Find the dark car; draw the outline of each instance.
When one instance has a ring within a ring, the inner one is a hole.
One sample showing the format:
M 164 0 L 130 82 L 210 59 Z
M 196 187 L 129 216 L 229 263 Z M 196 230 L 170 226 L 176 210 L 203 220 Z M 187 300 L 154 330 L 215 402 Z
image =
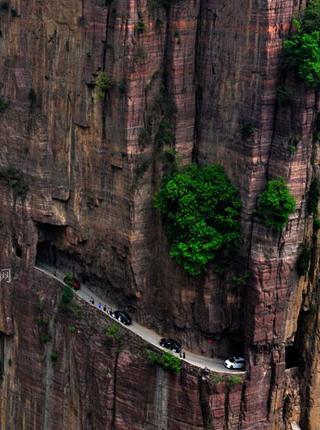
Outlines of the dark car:
M 126 325 L 131 325 L 132 323 L 132 319 L 127 312 L 121 310 L 117 310 L 113 312 L 113 317 L 123 324 Z
M 181 349 L 181 344 L 179 344 L 176 340 L 169 338 L 162 338 L 159 343 L 160 345 L 161 346 L 174 352 L 180 353 Z

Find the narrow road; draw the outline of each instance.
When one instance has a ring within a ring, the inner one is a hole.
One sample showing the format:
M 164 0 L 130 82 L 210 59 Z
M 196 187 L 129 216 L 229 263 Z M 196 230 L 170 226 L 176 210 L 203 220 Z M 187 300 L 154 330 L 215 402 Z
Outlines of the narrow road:
M 207 367 L 210 370 L 221 373 L 234 374 L 241 374 L 245 373 L 244 371 L 230 370 L 224 367 L 222 359 L 211 358 L 193 353 L 183 348 L 186 354 L 186 358 L 181 360 L 187 362 L 199 368 Z M 154 331 L 147 328 L 134 321 L 131 326 L 127 326 L 123 325 L 114 319 L 116 321 L 124 327 L 137 335 L 149 343 L 155 346 L 160 350 L 167 351 L 166 349 L 161 347 L 159 343 L 161 336 Z M 81 284 L 81 289 L 77 291 L 74 291 L 77 296 L 94 307 L 99 311 L 112 318 L 111 316 L 101 309 L 99 309 L 98 304 L 106 305 L 107 309 L 111 308 L 115 311 L 115 305 L 110 302 L 107 302 L 99 297 L 88 288 L 85 284 Z M 63 281 L 65 274 L 59 270 L 56 270 L 56 275 L 52 274 L 54 269 L 50 266 L 41 263 L 41 266 L 35 266 L 36 269 L 50 277 L 59 281 L 62 285 L 66 285 Z M 94 298 L 94 304 L 90 303 L 90 298 Z

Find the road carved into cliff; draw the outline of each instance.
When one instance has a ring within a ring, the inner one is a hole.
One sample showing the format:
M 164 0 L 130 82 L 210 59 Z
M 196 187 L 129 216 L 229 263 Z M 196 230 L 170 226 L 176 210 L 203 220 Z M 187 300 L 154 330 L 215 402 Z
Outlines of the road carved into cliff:
M 193 353 L 190 351 L 184 349 L 186 352 L 186 358 L 181 360 L 199 368 L 207 368 L 212 371 L 221 373 L 236 374 L 242 374 L 246 372 L 242 371 L 230 370 L 224 367 L 223 360 L 208 357 Z M 162 336 L 161 336 L 154 331 L 145 327 L 134 321 L 131 326 L 126 326 L 114 319 L 118 323 L 128 330 L 129 330 L 150 344 L 151 344 L 161 350 L 168 351 L 159 345 L 159 342 Z M 105 315 L 113 319 L 109 314 L 98 307 L 99 302 L 103 308 L 104 304 L 107 308 L 115 308 L 114 304 L 110 302 L 107 302 L 99 297 L 84 284 L 81 284 L 81 289 L 77 291 L 74 291 L 79 298 L 97 309 L 97 311 L 101 312 Z M 35 268 L 51 278 L 53 278 L 65 286 L 66 285 L 63 281 L 64 275 L 61 271 L 55 269 L 55 274 L 53 273 L 54 269 L 50 266 L 41 263 L 41 267 L 35 265 Z M 94 298 L 94 304 L 91 303 L 91 298 Z

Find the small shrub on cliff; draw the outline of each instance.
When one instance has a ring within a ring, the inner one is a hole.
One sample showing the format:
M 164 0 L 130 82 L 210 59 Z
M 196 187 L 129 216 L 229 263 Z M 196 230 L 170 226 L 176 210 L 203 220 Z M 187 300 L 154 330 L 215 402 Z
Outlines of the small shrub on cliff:
M 146 30 L 146 26 L 144 22 L 143 21 L 139 21 L 136 25 L 135 28 L 138 33 L 142 33 Z
M 225 381 L 225 377 L 222 375 L 216 373 L 212 373 L 214 374 L 210 375 L 210 379 L 213 384 L 218 384 Z
M 60 304 L 65 306 L 70 305 L 73 299 L 74 295 L 73 290 L 68 286 L 67 286 L 63 288 L 62 297 L 61 295 L 61 300 Z
M 13 191 L 14 194 L 23 197 L 25 197 L 29 189 L 29 187 L 25 180 L 24 176 L 20 170 L 12 166 L 7 166 L 9 167 L 4 167 L 0 169 L 0 179 L 2 179 L 6 181 L 8 185 Z
M 230 182 L 221 166 L 215 165 L 209 165 L 201 167 L 196 165 L 190 165 L 165 178 L 159 191 L 155 197 L 155 206 L 161 212 L 170 244 L 170 254 L 176 263 L 182 266 L 187 273 L 193 276 L 197 276 L 204 272 L 208 264 L 214 262 L 217 270 L 220 263 L 226 260 L 240 241 L 240 227 L 239 220 L 241 205 L 236 188 Z
M 167 119 L 164 119 L 160 122 L 159 127 L 157 133 L 155 137 L 155 143 L 157 147 L 161 147 L 166 146 L 164 145 L 171 146 L 172 145 L 175 139 L 175 135 L 172 129 L 172 127 L 170 123 Z
M 122 340 L 122 337 L 120 327 L 118 323 L 113 322 L 110 326 L 107 327 L 105 333 L 108 338 L 110 338 L 115 341 L 118 342 Z
M 287 65 L 296 70 L 300 78 L 310 87 L 317 87 L 320 83 L 320 0 L 314 0 L 309 3 L 304 15 L 300 20 L 294 19 L 293 23 L 295 28 L 295 33 L 287 40 L 283 42 L 284 53 Z
M 53 362 L 57 362 L 59 355 L 57 351 L 53 351 L 50 355 L 50 357 Z
M 256 127 L 252 123 L 244 121 L 241 125 L 241 133 L 242 139 L 244 139 L 245 140 L 250 138 L 253 137 Z
M 231 375 L 227 377 L 227 381 L 230 386 L 234 386 L 242 383 L 242 377 L 239 375 Z
M 64 282 L 71 288 L 73 284 L 73 274 L 69 272 L 65 275 L 64 280 Z
M 71 334 L 75 334 L 76 330 L 76 327 L 74 325 L 70 325 L 69 324 L 68 329 Z
M 266 190 L 260 195 L 258 209 L 258 213 L 263 219 L 266 225 L 273 228 L 278 231 L 281 231 L 286 224 L 290 215 L 295 212 L 296 203 L 288 188 L 286 183 L 283 178 L 278 178 L 280 179 L 271 180 L 267 183 Z
M 162 353 L 163 354 L 158 353 L 148 350 L 146 350 L 146 355 L 149 362 L 160 366 L 165 370 L 178 374 L 181 372 L 181 361 L 179 358 L 168 352 Z
M 115 86 L 115 82 L 112 76 L 108 75 L 106 72 L 102 71 L 100 72 L 99 72 L 97 77 L 95 81 L 96 87 L 96 96 L 98 100 L 99 100 L 103 99 L 107 91 Z
M 305 276 L 308 272 L 310 264 L 311 256 L 311 249 L 309 245 L 303 244 L 304 245 L 300 246 L 300 250 L 298 258 L 296 264 L 296 270 L 299 276 Z
M 82 316 L 82 309 L 80 305 L 76 302 L 74 300 L 74 293 L 72 289 L 68 286 L 65 286 L 63 289 L 60 301 L 59 307 L 61 311 L 71 314 L 73 317 L 77 318 L 81 318 Z
M 314 219 L 313 225 L 315 230 L 319 230 L 320 228 L 320 217 L 319 219 L 318 217 Z
M 1 97 L 0 98 L 0 113 L 2 113 L 8 108 L 9 104 L 9 102 L 8 102 L 4 99 Z

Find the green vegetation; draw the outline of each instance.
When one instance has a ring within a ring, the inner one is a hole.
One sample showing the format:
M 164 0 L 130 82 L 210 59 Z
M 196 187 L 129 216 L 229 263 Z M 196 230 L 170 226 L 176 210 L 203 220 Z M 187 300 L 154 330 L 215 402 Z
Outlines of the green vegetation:
M 225 377 L 222 375 L 215 373 L 214 373 L 210 375 L 211 382 L 214 384 L 217 384 L 225 381 Z
M 234 386 L 242 383 L 242 377 L 239 375 L 231 375 L 227 377 L 227 381 L 230 386 Z
M 51 340 L 51 336 L 50 333 L 46 333 L 47 332 L 43 333 L 40 333 L 39 338 L 41 344 L 45 344 L 49 342 Z
M 178 158 L 177 151 L 172 147 L 168 146 L 163 148 L 162 160 L 164 164 L 164 168 L 166 176 L 167 175 L 173 175 L 178 169 Z
M 290 89 L 284 85 L 282 85 L 277 88 L 277 102 L 279 106 L 286 107 L 289 103 L 291 99 L 292 95 L 292 93 Z
M 174 102 L 165 85 L 161 85 L 160 91 L 155 98 L 153 104 L 148 110 L 145 120 L 145 126 L 141 131 L 139 137 L 139 145 L 141 149 L 143 149 L 154 142 L 154 147 L 156 151 L 164 150 L 168 154 L 163 154 L 162 159 L 167 164 L 165 167 L 166 173 L 172 172 L 173 163 L 169 167 L 169 157 L 173 161 L 171 155 L 175 154 L 174 144 L 175 142 L 175 137 L 173 128 L 171 124 L 172 119 L 177 110 Z M 142 172 L 140 168 L 138 172 Z M 142 177 L 140 174 L 138 179 Z
M 162 119 L 159 125 L 159 127 L 155 137 L 155 142 L 157 146 L 158 147 L 162 147 L 166 145 L 169 146 L 173 144 L 175 139 L 175 136 L 173 132 L 172 127 L 168 119 L 164 118 L 165 119 Z
M 147 52 L 144 47 L 140 46 L 141 47 L 138 47 L 133 57 L 133 60 L 135 64 L 139 64 L 139 65 L 143 64 L 147 61 L 148 57 Z
M 308 198 L 307 208 L 309 213 L 314 215 L 315 216 L 317 215 L 318 209 L 318 204 L 320 196 L 320 182 L 317 178 L 313 178 L 310 187 Z
M 72 289 L 68 286 L 64 286 L 61 297 L 59 306 L 60 310 L 66 313 L 69 313 L 76 318 L 81 318 L 82 314 L 82 310 L 80 305 L 78 303 L 74 302 L 74 293 Z
M 308 244 L 304 244 L 300 246 L 300 250 L 298 258 L 296 264 L 296 270 L 298 275 L 301 276 L 306 276 L 308 272 L 310 264 L 311 256 L 311 248 Z
M 280 179 L 271 180 L 267 183 L 266 190 L 260 195 L 258 209 L 259 215 L 263 218 L 266 225 L 273 228 L 278 231 L 282 231 L 288 220 L 290 214 L 294 213 L 296 205 L 295 199 L 291 194 L 283 178 L 278 178 Z
M 178 374 L 181 372 L 181 360 L 177 357 L 168 352 L 165 352 L 161 354 L 159 353 L 154 352 L 150 350 L 146 350 L 146 355 L 149 362 L 160 366 L 165 370 Z
M 238 286 L 242 286 L 246 285 L 251 275 L 251 272 L 249 271 L 247 271 L 242 274 L 233 277 L 232 280 L 233 283 Z
M 289 145 L 288 147 L 288 151 L 290 155 L 292 155 L 296 154 L 297 150 L 297 146 L 293 145 Z
M 227 177 L 222 167 L 217 165 L 209 165 L 201 167 L 193 164 L 184 168 L 164 179 L 160 190 L 155 197 L 155 206 L 161 212 L 170 244 L 170 254 L 176 263 L 182 266 L 187 273 L 193 276 L 197 276 L 204 272 L 208 264 L 213 262 L 218 270 L 224 267 L 231 253 L 240 244 L 240 225 L 239 220 L 241 203 L 236 190 Z
M 118 352 L 121 350 L 124 342 L 124 338 L 120 325 L 115 322 L 113 322 L 105 329 L 106 341 L 106 345 L 110 347 L 110 342 L 113 348 L 114 346 Z
M 12 166 L 7 166 L 9 167 L 4 167 L 0 169 L 0 179 L 1 179 L 5 180 L 10 188 L 12 189 L 15 196 L 20 196 L 23 198 L 25 197 L 29 189 L 29 187 L 25 180 L 25 179 L 22 172 L 18 169 Z
M 244 139 L 245 140 L 250 138 L 253 137 L 256 128 L 252 123 L 248 122 L 242 122 L 241 127 L 241 133 L 242 139 Z
M 293 155 L 297 152 L 297 148 L 300 140 L 301 140 L 301 136 L 294 134 L 292 135 L 291 135 L 288 141 L 288 150 L 289 154 Z
M 42 317 L 40 317 L 35 321 L 38 327 L 39 333 L 39 339 L 41 344 L 45 344 L 51 340 L 51 337 L 49 331 L 49 322 Z
M 143 33 L 146 29 L 146 26 L 144 22 L 143 21 L 139 21 L 136 25 L 136 27 L 135 27 L 137 32 L 139 33 Z
M 288 66 L 297 71 L 299 77 L 310 87 L 317 87 L 320 83 L 320 0 L 312 0 L 306 9 L 304 16 L 300 19 L 294 19 L 293 22 L 296 32 L 287 40 L 285 40 L 283 45 L 286 62 Z
M 105 333 L 107 337 L 118 343 L 122 341 L 122 336 L 120 326 L 116 322 L 112 322 L 112 324 L 106 328 Z
M 75 334 L 76 330 L 76 327 L 74 325 L 70 325 L 69 324 L 68 329 L 71 334 Z
M 127 81 L 124 79 L 123 79 L 119 82 L 118 87 L 121 94 L 126 94 L 127 88 Z
M 8 108 L 9 104 L 9 102 L 8 102 L 4 99 L 1 97 L 0 98 L 0 113 L 2 113 Z
M 53 351 L 50 355 L 50 357 L 53 362 L 57 362 L 59 355 L 57 351 Z
M 64 278 L 64 282 L 71 288 L 72 288 L 73 282 L 73 274 L 70 272 L 66 273 L 66 274 Z
M 313 225 L 315 230 L 319 230 L 320 228 L 320 219 L 319 217 L 315 217 L 317 218 L 314 218 Z
M 60 304 L 63 305 L 67 306 L 71 304 L 74 296 L 73 290 L 68 286 L 65 286 L 62 293 L 61 300 Z
M 116 84 L 112 76 L 108 75 L 105 71 L 100 71 L 97 76 L 96 81 L 95 79 L 96 89 L 96 98 L 99 100 L 103 99 L 107 91 L 115 86 Z

